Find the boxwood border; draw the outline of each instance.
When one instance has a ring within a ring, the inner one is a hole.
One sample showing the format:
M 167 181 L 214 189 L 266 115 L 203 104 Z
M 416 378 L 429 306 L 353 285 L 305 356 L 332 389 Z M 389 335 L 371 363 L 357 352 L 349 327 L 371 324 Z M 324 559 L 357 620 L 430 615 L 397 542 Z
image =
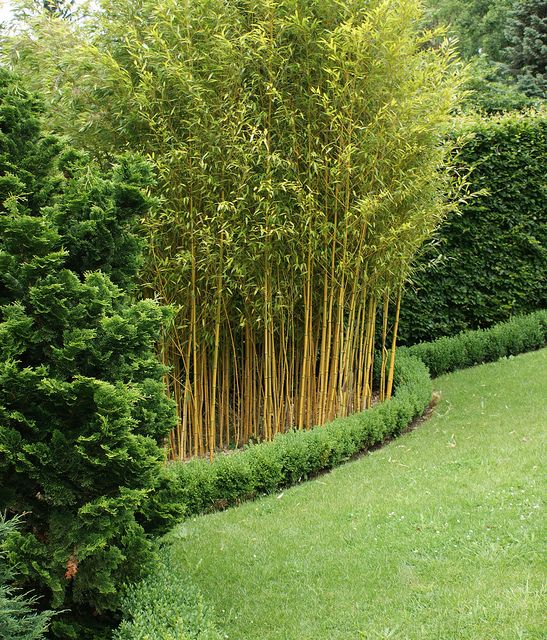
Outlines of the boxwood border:
M 391 399 L 369 409 L 309 430 L 293 431 L 276 435 L 272 441 L 249 445 L 241 451 L 218 455 L 212 463 L 204 459 L 169 463 L 163 471 L 159 488 L 151 498 L 146 516 L 159 532 L 167 531 L 177 519 L 222 509 L 290 486 L 333 468 L 357 454 L 400 435 L 414 419 L 425 411 L 431 401 L 433 377 L 459 369 L 540 348 L 547 343 L 547 309 L 524 316 L 518 316 L 485 330 L 475 330 L 398 350 L 395 371 L 395 393 Z

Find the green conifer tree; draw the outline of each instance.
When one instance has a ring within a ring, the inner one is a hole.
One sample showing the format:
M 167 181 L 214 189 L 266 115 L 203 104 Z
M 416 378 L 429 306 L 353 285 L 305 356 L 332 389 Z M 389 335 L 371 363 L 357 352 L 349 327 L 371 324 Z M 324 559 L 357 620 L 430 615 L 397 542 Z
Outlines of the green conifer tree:
M 6 71 L 0 71 L 0 507 L 9 517 L 25 513 L 24 527 L 8 536 L 2 547 L 10 563 L 16 563 L 23 587 L 34 589 L 44 606 L 65 611 L 53 619 L 52 629 L 57 638 L 108 638 L 107 627 L 116 613 L 124 583 L 140 578 L 153 553 L 139 515 L 155 485 L 161 458 L 160 442 L 174 423 L 173 407 L 165 396 L 162 378 L 164 371 L 155 354 L 155 343 L 170 312 L 150 300 L 131 302 L 131 285 L 139 264 L 141 247 L 134 225 L 152 204 L 144 189 L 151 179 L 147 164 L 140 160 L 124 156 L 108 171 L 100 171 L 89 159 L 63 147 L 57 139 L 40 136 L 37 104 Z
M 507 29 L 507 35 L 510 45 L 508 49 L 509 67 L 517 82 L 518 88 L 526 94 L 544 99 L 547 95 L 547 0 L 519 0 L 511 14 Z
M 13 569 L 5 561 L 4 555 L 0 548 L 0 640 L 43 640 L 44 634 L 49 625 L 50 613 L 46 611 L 38 613 L 33 609 L 36 604 L 36 598 L 20 592 L 13 588 L 12 584 L 15 577 Z M 9 533 L 14 531 L 18 519 L 7 520 L 0 515 L 0 545 Z

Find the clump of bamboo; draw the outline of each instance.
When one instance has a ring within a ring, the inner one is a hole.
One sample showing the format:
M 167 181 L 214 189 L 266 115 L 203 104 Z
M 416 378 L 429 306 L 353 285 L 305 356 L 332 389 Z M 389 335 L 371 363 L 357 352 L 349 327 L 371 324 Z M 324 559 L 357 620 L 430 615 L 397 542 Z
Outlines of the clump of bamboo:
M 445 194 L 454 182 L 445 161 L 450 150 L 441 134 L 449 119 L 459 85 L 457 64 L 451 47 L 435 33 L 420 31 L 421 6 L 417 0 L 377 0 L 367 3 L 301 0 L 139 0 L 111 0 L 80 27 L 49 19 L 34 26 L 41 39 L 18 36 L 19 63 L 28 69 L 39 59 L 43 85 L 61 117 L 53 122 L 100 155 L 128 147 L 142 151 L 156 166 L 163 205 L 145 222 L 150 246 L 145 287 L 178 309 L 177 319 L 162 348 L 163 359 L 171 367 L 167 385 L 179 408 L 179 425 L 170 440 L 171 456 L 184 458 L 267 438 L 291 428 L 305 429 L 371 406 L 374 357 L 379 348 L 380 400 L 392 395 L 400 291 L 415 253 L 447 212 Z M 54 46 L 60 30 L 69 47 L 61 52 Z M 375 344 L 377 316 L 382 344 Z

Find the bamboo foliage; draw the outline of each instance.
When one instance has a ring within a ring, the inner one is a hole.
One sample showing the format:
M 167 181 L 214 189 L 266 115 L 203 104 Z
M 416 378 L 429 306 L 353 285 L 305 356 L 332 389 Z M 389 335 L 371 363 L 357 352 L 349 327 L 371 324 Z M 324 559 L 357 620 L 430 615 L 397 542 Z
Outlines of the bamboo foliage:
M 40 61 L 42 88 L 56 107 L 51 126 L 61 129 L 100 156 L 128 147 L 146 154 L 156 166 L 162 205 L 144 222 L 149 240 L 149 258 L 145 272 L 146 289 L 178 308 L 177 320 L 165 339 L 161 355 L 170 367 L 167 387 L 179 406 L 179 425 L 170 440 L 171 456 L 183 458 L 273 436 L 290 428 L 304 429 L 370 406 L 373 396 L 374 353 L 380 347 L 380 400 L 392 393 L 400 290 L 415 252 L 448 212 L 444 194 L 455 185 L 446 161 L 450 150 L 442 135 L 459 90 L 459 73 L 452 49 L 438 34 L 419 30 L 421 8 L 418 0 L 376 0 L 369 3 L 332 0 L 104 0 L 101 9 L 79 26 L 44 19 L 12 42 L 17 64 L 28 72 Z M 377 309 L 380 313 L 381 345 L 375 344 Z M 61 37 L 68 44 L 65 52 L 53 46 Z

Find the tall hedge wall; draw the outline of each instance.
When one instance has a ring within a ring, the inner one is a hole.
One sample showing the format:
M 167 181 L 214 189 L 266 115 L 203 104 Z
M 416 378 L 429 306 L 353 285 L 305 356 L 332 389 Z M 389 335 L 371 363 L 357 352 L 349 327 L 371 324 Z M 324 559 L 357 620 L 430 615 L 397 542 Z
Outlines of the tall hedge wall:
M 403 343 L 411 344 L 457 333 L 465 329 L 483 328 L 504 320 L 515 314 L 528 313 L 547 306 L 547 206 L 545 172 L 546 163 L 546 120 L 544 112 L 524 115 L 510 114 L 466 125 L 464 131 L 474 135 L 462 151 L 463 163 L 472 167 L 471 188 L 473 192 L 486 191 L 464 205 L 459 215 L 453 215 L 439 231 L 439 243 L 427 249 L 411 284 L 407 288 L 401 314 L 400 336 Z

